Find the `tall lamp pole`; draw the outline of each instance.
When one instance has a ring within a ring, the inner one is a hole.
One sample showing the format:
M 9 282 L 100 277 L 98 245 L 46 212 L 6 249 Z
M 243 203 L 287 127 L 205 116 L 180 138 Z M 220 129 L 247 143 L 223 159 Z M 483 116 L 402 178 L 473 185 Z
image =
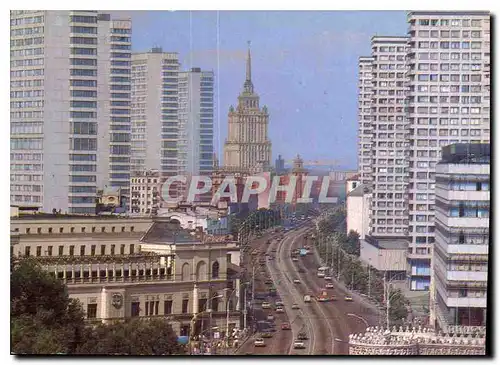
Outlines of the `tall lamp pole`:
M 191 333 L 190 338 L 190 342 L 191 342 L 194 335 L 194 325 L 196 320 L 200 315 L 203 316 L 203 314 L 207 313 L 206 308 L 208 301 L 207 301 L 201 309 L 201 311 L 195 314 L 192 319 L 190 323 L 190 331 Z M 214 299 L 222 298 L 224 296 L 220 295 L 217 295 L 210 298 L 210 302 Z M 203 334 L 203 317 L 202 320 L 202 327 L 201 331 Z M 203 343 L 203 336 L 201 336 L 201 343 Z M 204 348 L 201 345 L 200 348 Z M 192 349 L 192 346 L 189 347 Z M 211 316 L 211 312 L 210 310 L 210 314 Z
M 231 293 L 227 298 L 226 307 L 226 355 L 230 354 L 229 353 L 229 313 L 230 315 L 229 309 L 229 305 L 232 295 L 236 293 L 236 289 L 233 289 Z
M 384 274 L 384 285 L 385 291 L 384 289 L 386 300 L 386 325 L 388 330 L 390 327 L 390 315 L 389 311 L 390 311 L 391 300 L 396 293 L 397 292 L 395 292 L 391 294 L 390 291 L 391 284 L 398 274 L 394 274 L 388 281 L 386 277 L 387 276 L 385 272 Z

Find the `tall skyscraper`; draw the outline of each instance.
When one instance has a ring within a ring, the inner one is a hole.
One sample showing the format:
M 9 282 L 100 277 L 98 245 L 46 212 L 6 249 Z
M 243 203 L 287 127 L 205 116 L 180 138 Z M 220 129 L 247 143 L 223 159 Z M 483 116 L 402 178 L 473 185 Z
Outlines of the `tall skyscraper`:
M 408 56 L 409 74 L 408 117 L 410 137 L 409 195 L 409 223 L 410 251 L 408 255 L 411 275 L 411 288 L 416 290 L 428 288 L 430 280 L 430 260 L 435 239 L 434 213 L 435 207 L 435 167 L 441 156 L 441 147 L 455 143 L 474 143 L 489 142 L 490 138 L 490 14 L 486 12 L 434 12 L 416 11 L 408 14 L 409 30 L 409 50 Z
M 120 187 L 123 195 L 128 196 L 130 153 L 130 85 L 131 19 L 111 19 L 110 15 L 93 11 L 11 11 L 11 203 L 20 206 L 36 207 L 43 211 L 50 212 L 54 209 L 69 213 L 87 214 L 95 212 L 96 190 L 107 187 Z
M 243 89 L 238 98 L 238 103 L 236 110 L 231 106 L 229 112 L 228 136 L 225 143 L 224 150 L 224 166 L 226 167 L 246 170 L 255 168 L 259 165 L 265 165 L 270 166 L 271 162 L 271 142 L 268 137 L 268 132 L 269 114 L 266 106 L 260 108 L 259 104 L 260 98 L 254 91 L 254 87 L 251 77 L 251 56 L 249 47 L 246 64 L 246 78 L 244 84 Z
M 147 52 L 132 54 L 132 133 L 131 170 L 138 171 L 158 170 L 162 176 L 172 176 L 177 174 L 178 168 L 178 151 L 179 123 L 178 119 L 179 105 L 179 69 L 180 65 L 177 53 L 165 52 L 160 48 L 156 47 Z
M 441 148 L 454 143 L 475 143 L 490 142 L 490 15 L 486 12 L 417 12 L 408 13 L 409 30 L 408 37 L 374 37 L 372 41 L 373 60 L 372 64 L 373 90 L 370 116 L 374 139 L 370 147 L 373 164 L 371 180 L 374 188 L 372 205 L 371 230 L 368 241 L 388 240 L 406 252 L 410 289 L 415 290 L 428 290 L 430 285 L 432 252 L 434 243 L 435 177 L 435 167 L 440 158 Z M 398 39 L 400 44 L 384 45 L 379 43 Z M 360 144 L 358 153 L 362 155 L 364 146 Z M 399 235 L 409 244 L 406 248 Z M 360 63 L 369 62 L 363 58 Z M 365 77 L 360 71 L 360 77 Z
M 373 130 L 372 156 L 373 194 L 375 198 L 375 203 L 372 210 L 371 225 L 371 235 L 378 238 L 403 237 L 408 225 L 408 219 L 405 215 L 405 182 L 408 171 L 408 164 L 405 158 L 405 150 L 407 146 L 406 136 L 407 130 L 405 111 L 406 44 L 407 37 L 383 37 L 377 36 L 372 38 L 373 74 L 372 79 L 373 94 L 371 104 L 372 132 Z
M 209 175 L 213 169 L 214 133 L 214 93 L 214 74 L 210 71 L 203 71 L 199 68 L 193 68 L 189 71 L 179 73 L 179 139 L 178 143 L 179 153 L 179 173 L 182 175 Z
M 372 84 L 372 69 L 373 57 L 360 57 L 358 67 L 358 139 L 358 170 L 360 174 L 360 179 L 362 184 L 371 184 L 372 166 L 372 152 L 371 150 L 373 138 L 373 134 L 371 116 Z

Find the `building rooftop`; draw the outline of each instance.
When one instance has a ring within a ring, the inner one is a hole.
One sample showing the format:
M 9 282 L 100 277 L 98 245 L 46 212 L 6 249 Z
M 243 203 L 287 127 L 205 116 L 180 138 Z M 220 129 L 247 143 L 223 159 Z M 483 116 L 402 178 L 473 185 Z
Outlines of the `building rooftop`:
M 382 249 L 394 249 L 407 250 L 409 243 L 408 241 L 402 238 L 393 237 L 381 238 L 375 238 L 371 236 L 366 236 L 365 241 L 369 244 L 375 247 Z
M 475 143 L 471 144 L 463 143 L 454 143 L 456 144 L 449 145 L 442 148 L 442 157 L 439 164 L 490 164 L 490 159 L 491 151 L 490 144 L 483 144 Z
M 371 193 L 371 191 L 370 187 L 366 184 L 361 184 L 357 186 L 357 187 L 347 194 L 347 196 L 356 196 L 358 197 L 367 194 Z
M 61 214 L 39 213 L 32 214 L 21 214 L 18 216 L 11 216 L 11 220 L 27 221 L 34 220 L 68 220 L 72 219 L 87 220 L 111 220 L 115 219 L 128 220 L 146 220 L 151 219 L 146 217 L 135 217 L 124 215 L 105 214 L 101 215 L 89 215 L 67 214 Z
M 393 42 L 405 43 L 408 41 L 409 37 L 405 36 L 387 36 L 383 35 L 379 36 L 380 35 L 373 35 L 371 39 L 372 42 L 382 42 L 395 43 Z
M 426 16 L 468 16 L 472 15 L 479 16 L 489 16 L 492 14 L 488 11 L 476 11 L 470 10 L 472 11 L 409 11 L 407 15 L 408 17 L 425 15 Z
M 165 221 L 155 221 L 150 228 L 142 238 L 141 241 L 143 243 L 166 244 L 192 244 L 201 243 L 200 239 L 197 238 L 187 230 L 181 228 L 179 224 L 173 222 Z

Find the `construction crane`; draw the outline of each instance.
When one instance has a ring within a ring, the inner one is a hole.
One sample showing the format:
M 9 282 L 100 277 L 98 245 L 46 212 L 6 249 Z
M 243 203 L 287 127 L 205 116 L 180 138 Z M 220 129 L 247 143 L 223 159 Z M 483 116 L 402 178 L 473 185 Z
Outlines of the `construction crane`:
M 339 160 L 333 159 L 329 159 L 325 160 L 304 160 L 303 162 L 303 166 L 306 167 L 328 167 L 332 172 L 339 164 Z M 285 165 L 287 165 L 291 167 L 293 167 L 294 161 L 296 160 L 292 159 L 294 160 L 287 160 L 285 161 Z

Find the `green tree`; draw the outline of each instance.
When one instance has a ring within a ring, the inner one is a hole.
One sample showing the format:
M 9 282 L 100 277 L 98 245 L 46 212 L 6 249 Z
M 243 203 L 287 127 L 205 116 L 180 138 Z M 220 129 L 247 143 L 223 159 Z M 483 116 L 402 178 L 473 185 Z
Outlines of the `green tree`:
M 394 324 L 400 323 L 408 317 L 408 311 L 407 307 L 409 302 L 405 297 L 400 289 L 391 289 L 389 294 L 390 298 L 389 316 L 391 321 L 391 325 Z
M 13 265 L 11 276 L 11 349 L 13 353 L 32 354 L 53 354 L 58 352 L 69 353 L 74 352 L 82 338 L 84 327 L 84 313 L 78 301 L 69 298 L 66 288 L 63 283 L 53 277 L 45 271 L 32 259 L 24 259 Z
M 87 330 L 86 337 L 86 341 L 80 345 L 76 353 L 81 354 L 103 354 L 152 355 L 179 355 L 184 353 L 184 347 L 178 343 L 177 338 L 171 326 L 167 321 L 160 319 L 143 320 L 139 319 L 134 319 L 123 322 L 117 322 L 110 324 L 100 324 L 93 329 Z
M 360 248 L 359 235 L 356 231 L 351 230 L 346 237 L 345 241 L 345 251 L 349 253 L 358 256 L 360 256 Z

